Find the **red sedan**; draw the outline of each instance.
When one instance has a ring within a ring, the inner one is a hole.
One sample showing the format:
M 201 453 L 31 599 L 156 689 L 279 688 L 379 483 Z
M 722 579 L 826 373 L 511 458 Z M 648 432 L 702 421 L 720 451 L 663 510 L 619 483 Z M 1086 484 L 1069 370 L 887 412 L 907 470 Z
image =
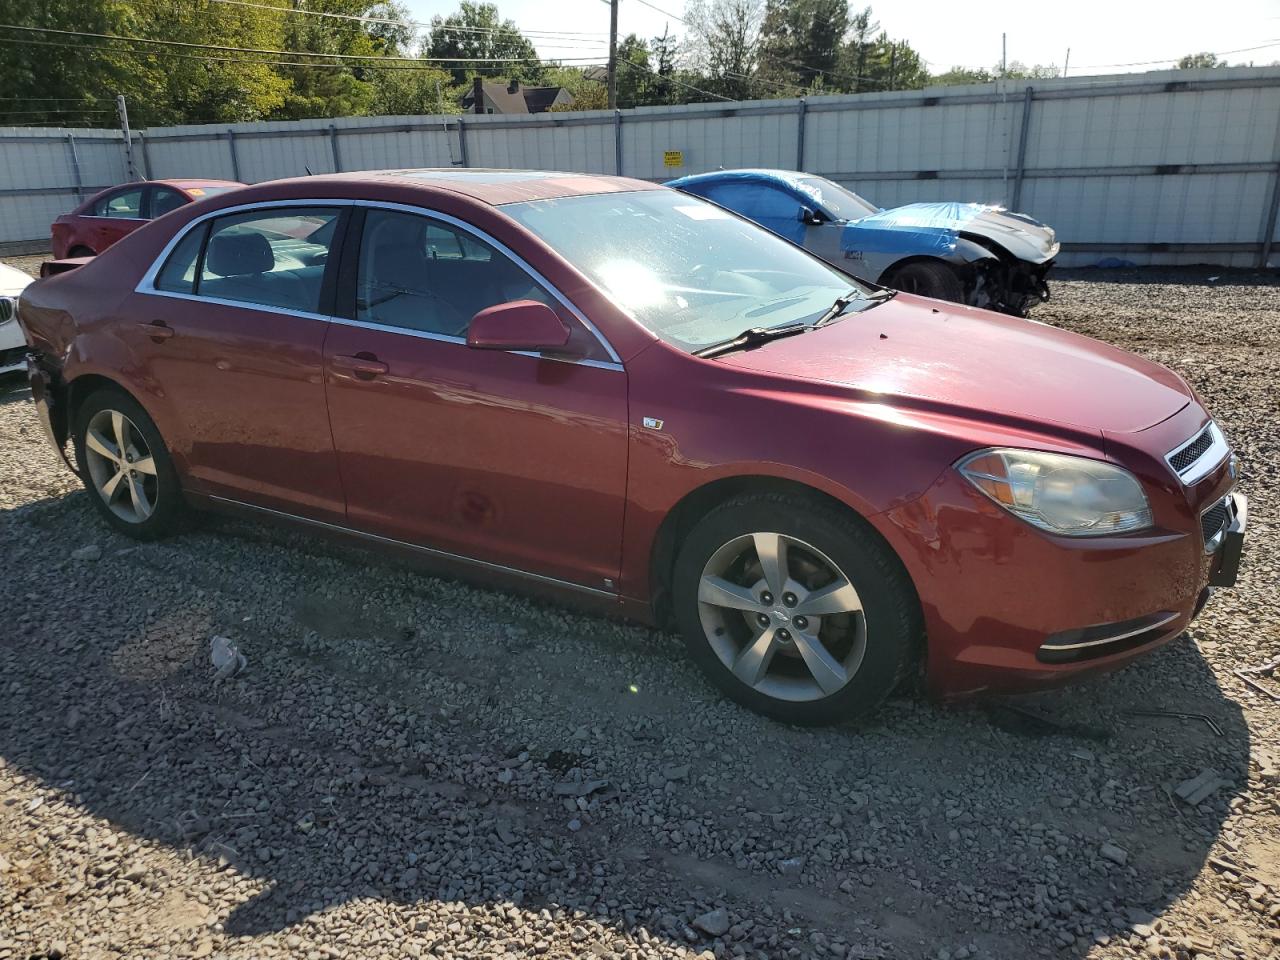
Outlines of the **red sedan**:
M 178 179 L 128 183 L 102 191 L 85 201 L 72 211 L 57 218 L 51 226 L 52 251 L 56 259 L 92 256 L 99 254 L 123 237 L 148 222 L 203 197 L 216 195 L 244 186 L 234 181 Z
M 634 179 L 505 171 L 399 171 L 299 179 L 252 186 L 175 213 L 79 268 L 32 284 L 20 299 L 35 400 L 60 451 L 67 439 L 95 507 L 113 528 L 140 539 L 169 534 L 187 508 L 230 510 L 293 523 L 418 555 L 440 570 L 584 600 L 655 624 L 678 626 L 693 658 L 730 697 L 784 720 L 819 724 L 868 713 L 902 681 L 921 675 L 937 695 L 1033 687 L 1120 665 L 1180 634 L 1216 585 L 1235 582 L 1246 515 L 1228 442 L 1188 384 L 1167 369 L 1094 340 L 1020 319 L 862 285 L 759 227 L 698 199 Z

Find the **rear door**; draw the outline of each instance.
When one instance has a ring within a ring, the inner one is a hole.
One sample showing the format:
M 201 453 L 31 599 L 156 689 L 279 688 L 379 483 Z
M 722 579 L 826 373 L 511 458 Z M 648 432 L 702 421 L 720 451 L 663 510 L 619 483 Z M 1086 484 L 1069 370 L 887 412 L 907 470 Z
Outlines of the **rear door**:
M 185 194 L 171 187 L 163 185 L 153 185 L 148 188 L 147 206 L 145 211 L 148 219 L 153 220 L 185 205 L 191 201 Z
M 339 311 L 324 348 L 330 416 L 352 527 L 612 593 L 619 570 L 627 453 L 627 389 L 625 372 L 581 319 L 510 251 L 458 220 L 369 207 L 358 234 L 354 222 L 344 256 Z M 483 308 L 518 299 L 537 299 L 556 309 L 571 328 L 570 359 L 469 348 L 465 339 L 471 317 Z
M 315 519 L 342 522 L 345 510 L 326 408 L 321 368 L 335 263 L 328 258 L 342 227 L 347 207 L 330 203 L 263 207 L 223 215 L 200 222 L 178 242 L 155 277 L 145 279 L 124 310 L 124 334 L 161 392 L 168 421 L 160 425 L 190 486 L 195 491 Z
M 95 203 L 91 216 L 85 218 L 88 245 L 96 253 L 100 253 L 117 241 L 146 222 L 144 207 L 145 189 L 142 184 L 107 195 Z

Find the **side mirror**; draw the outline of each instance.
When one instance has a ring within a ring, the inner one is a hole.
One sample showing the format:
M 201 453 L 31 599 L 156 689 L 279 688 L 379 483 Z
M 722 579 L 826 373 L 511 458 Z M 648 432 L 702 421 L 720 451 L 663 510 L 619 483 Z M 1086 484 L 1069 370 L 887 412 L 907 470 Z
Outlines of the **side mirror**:
M 821 214 L 806 206 L 801 206 L 799 210 L 798 220 L 805 225 L 818 225 L 824 222 Z
M 467 342 L 469 347 L 479 349 L 538 352 L 561 350 L 568 344 L 570 329 L 551 308 L 542 303 L 529 300 L 516 300 L 487 308 L 475 314 L 468 329 Z

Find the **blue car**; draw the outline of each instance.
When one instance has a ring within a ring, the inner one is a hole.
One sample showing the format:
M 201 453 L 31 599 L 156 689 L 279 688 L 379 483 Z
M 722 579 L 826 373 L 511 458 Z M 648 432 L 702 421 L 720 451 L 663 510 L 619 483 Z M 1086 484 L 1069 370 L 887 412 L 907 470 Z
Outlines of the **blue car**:
M 1053 229 L 1031 218 L 991 205 L 958 202 L 916 203 L 884 211 L 829 179 L 803 173 L 763 169 L 741 169 L 698 174 L 669 181 L 668 186 L 711 201 L 757 223 L 803 247 L 853 277 L 912 293 L 1021 316 L 1050 296 L 1046 279 L 1060 248 Z

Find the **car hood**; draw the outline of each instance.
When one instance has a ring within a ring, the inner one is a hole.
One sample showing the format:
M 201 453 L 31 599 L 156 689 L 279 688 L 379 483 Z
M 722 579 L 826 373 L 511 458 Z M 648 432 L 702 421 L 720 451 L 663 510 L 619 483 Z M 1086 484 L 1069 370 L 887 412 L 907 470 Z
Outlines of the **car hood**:
M 847 223 L 842 233 L 841 246 L 846 251 L 920 254 L 942 256 L 954 252 L 957 240 L 966 235 L 984 237 L 1000 245 L 1016 258 L 1035 264 L 1044 263 L 1056 257 L 1060 247 L 1053 229 L 1023 214 L 1014 213 L 997 206 L 973 203 L 941 202 L 911 204 L 887 210 Z
M 722 357 L 720 362 L 755 371 L 841 384 L 891 404 L 895 398 L 941 404 L 977 418 L 994 415 L 1114 433 L 1139 431 L 1167 419 L 1191 401 L 1190 390 L 1175 373 L 1157 364 L 1096 340 L 1032 321 L 899 293 L 892 300 L 858 313 L 851 312 L 830 326 Z
M 24 272 L 0 262 L 0 296 L 16 297 L 25 287 L 31 283 L 33 278 Z

